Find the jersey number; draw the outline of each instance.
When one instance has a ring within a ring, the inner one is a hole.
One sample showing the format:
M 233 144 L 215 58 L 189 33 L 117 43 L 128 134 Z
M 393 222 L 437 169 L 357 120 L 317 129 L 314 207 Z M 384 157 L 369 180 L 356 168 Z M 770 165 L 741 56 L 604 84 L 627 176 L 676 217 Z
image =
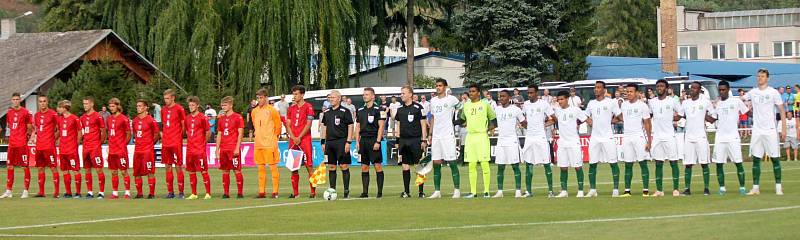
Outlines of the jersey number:
M 142 136 L 142 131 L 140 130 L 136 132 L 136 136 L 137 138 L 141 138 Z

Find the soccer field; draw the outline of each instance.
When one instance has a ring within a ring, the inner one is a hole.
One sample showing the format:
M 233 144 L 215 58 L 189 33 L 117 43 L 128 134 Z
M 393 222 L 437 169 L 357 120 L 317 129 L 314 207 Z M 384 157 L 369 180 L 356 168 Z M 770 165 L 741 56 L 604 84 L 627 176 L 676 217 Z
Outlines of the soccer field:
M 506 195 L 501 199 L 450 199 L 452 188 L 449 168 L 443 168 L 443 199 L 401 199 L 402 180 L 399 167 L 386 167 L 386 183 L 383 199 L 356 199 L 329 201 L 308 198 L 308 186 L 301 180 L 301 199 L 287 199 L 290 191 L 289 173 L 281 167 L 281 199 L 255 199 L 257 176 L 255 169 L 245 169 L 245 199 L 221 199 L 220 171 L 212 170 L 212 190 L 215 198 L 208 200 L 183 200 L 157 199 L 153 200 L 43 199 L 19 199 L 21 174 L 16 174 L 15 199 L 0 199 L 3 210 L 0 219 L 0 238 L 32 237 L 81 238 L 219 238 L 362 239 L 367 238 L 390 239 L 461 239 L 478 237 L 495 239 L 556 237 L 602 239 L 633 238 L 678 239 L 694 237 L 721 239 L 760 239 L 793 238 L 800 220 L 796 217 L 800 212 L 800 195 L 794 186 L 800 177 L 800 162 L 782 162 L 785 196 L 775 196 L 771 162 L 762 163 L 762 195 L 755 197 L 739 196 L 733 164 L 726 167 L 727 196 L 718 196 L 715 172 L 712 166 L 711 185 L 713 196 L 702 196 L 702 171 L 695 167 L 693 181 L 693 197 L 644 198 L 637 194 L 630 198 L 610 198 L 611 180 L 609 166 L 599 165 L 598 188 L 602 196 L 591 199 L 575 199 L 575 172 L 570 170 L 570 197 L 565 199 L 546 199 L 546 185 L 542 168 L 537 166 L 534 178 L 534 198 L 513 199 L 514 182 L 512 172 L 507 168 L 505 180 Z M 352 168 L 351 197 L 361 194 L 360 170 Z M 157 197 L 163 197 L 166 192 L 162 170 L 158 176 Z M 635 166 L 633 192 L 641 193 L 641 178 Z M 466 167 L 462 167 L 462 192 L 468 192 L 469 187 Z M 750 164 L 746 163 L 746 180 L 749 190 L 751 182 Z M 429 175 L 425 193 L 433 193 L 432 180 Z M 673 183 L 666 177 L 664 186 L 668 196 Z M 554 171 L 554 190 L 558 191 L 558 171 Z M 370 195 L 375 196 L 375 181 L 373 172 Z M 31 191 L 36 193 L 36 175 L 34 170 Z M 495 173 L 493 169 L 491 189 L 496 192 Z M 651 188 L 655 188 L 651 162 Z M 110 195 L 111 184 L 107 182 L 106 195 Z M 670 168 L 665 166 L 665 177 L 670 176 Z M 51 186 L 48 173 L 48 195 Z M 186 193 L 190 190 L 187 177 Z

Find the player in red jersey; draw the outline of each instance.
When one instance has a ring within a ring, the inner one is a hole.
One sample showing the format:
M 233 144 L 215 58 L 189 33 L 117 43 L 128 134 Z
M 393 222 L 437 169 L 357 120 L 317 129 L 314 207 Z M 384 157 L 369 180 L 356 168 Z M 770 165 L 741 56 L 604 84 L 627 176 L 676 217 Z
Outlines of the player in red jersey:
M 168 194 L 165 198 L 175 198 L 173 187 L 173 175 L 172 166 L 174 165 L 176 169 L 179 194 L 178 198 L 184 198 L 184 174 L 182 169 L 183 161 L 183 151 L 182 151 L 185 115 L 185 111 L 183 107 L 175 102 L 176 93 L 171 89 L 167 89 L 163 94 L 164 104 L 161 109 L 162 129 L 161 137 L 162 139 L 162 161 L 165 165 L 167 190 Z
M 32 118 L 30 112 L 19 104 L 22 101 L 19 93 L 13 93 L 11 99 L 11 105 L 6 114 L 7 127 L 10 132 L 7 162 L 7 176 L 6 191 L 0 198 L 11 198 L 14 179 L 14 167 L 23 167 L 25 175 L 24 190 L 21 197 L 27 199 L 30 180 L 30 172 L 28 160 L 28 150 L 27 141 L 33 130 L 32 123 Z
M 108 103 L 108 108 L 111 114 L 106 121 L 108 140 L 108 166 L 112 176 L 112 195 L 110 199 L 118 199 L 119 175 L 120 170 L 122 174 L 125 190 L 124 199 L 130 199 L 130 177 L 127 171 L 130 160 L 128 154 L 127 145 L 131 138 L 130 122 L 127 116 L 122 113 L 123 109 L 119 99 L 115 98 L 111 98 Z
M 75 177 L 74 181 L 76 190 L 74 198 L 80 198 L 81 190 L 81 181 L 80 166 L 78 152 L 78 144 L 79 140 L 82 136 L 79 119 L 76 115 L 70 113 L 71 103 L 69 100 L 63 100 L 58 103 L 57 111 L 61 115 L 58 120 L 59 134 L 59 139 L 58 143 L 60 168 L 63 174 L 64 180 L 64 184 L 66 192 L 64 198 L 70 198 L 74 196 L 71 187 L 71 181 L 73 174 Z
M 104 164 L 101 145 L 106 139 L 105 125 L 102 116 L 94 110 L 95 99 L 88 96 L 83 98 L 82 102 L 84 110 L 84 114 L 80 118 L 80 122 L 83 133 L 83 137 L 82 141 L 83 145 L 82 160 L 84 171 L 84 178 L 88 191 L 85 197 L 90 199 L 94 197 L 93 192 L 92 170 L 94 169 L 98 176 L 99 187 L 98 198 L 102 199 L 104 197 L 105 177 L 103 170 Z
M 315 117 L 314 111 L 312 106 L 304 101 L 305 88 L 301 85 L 297 85 L 292 88 L 293 100 L 294 104 L 288 108 L 285 124 L 290 139 L 289 144 L 290 148 L 299 149 L 304 152 L 305 158 L 304 164 L 308 172 L 309 176 L 313 173 L 313 153 L 312 149 L 310 129 L 312 122 Z M 294 198 L 298 197 L 299 171 L 293 171 L 291 177 L 293 193 L 289 198 Z M 309 183 L 311 190 L 310 198 L 315 198 L 316 194 L 315 187 Z
M 55 148 L 55 142 L 57 134 L 58 117 L 57 113 L 48 107 L 48 97 L 43 95 L 37 97 L 38 110 L 34 116 L 34 125 L 36 133 L 36 153 L 35 158 L 38 175 L 38 179 L 39 193 L 34 197 L 45 197 L 44 188 L 46 178 L 45 173 L 45 168 L 49 167 L 53 176 L 54 191 L 53 198 L 59 198 L 59 188 L 60 176 L 57 167 Z
M 207 117 L 199 111 L 200 101 L 197 96 L 192 96 L 187 99 L 190 113 L 186 118 L 185 124 L 187 132 L 187 146 L 186 169 L 190 175 L 190 182 L 192 193 L 187 199 L 197 199 L 197 177 L 196 172 L 201 172 L 206 193 L 204 199 L 211 199 L 210 188 L 210 180 L 207 166 L 208 164 L 206 150 L 206 144 L 211 136 L 209 123 Z
M 154 194 L 156 181 L 154 174 L 155 174 L 154 144 L 159 140 L 159 128 L 154 119 L 149 114 L 149 104 L 146 100 L 138 99 L 136 105 L 137 116 L 133 120 L 133 130 L 135 138 L 135 147 L 133 159 L 133 163 L 135 182 L 137 190 L 136 198 L 143 198 L 142 183 L 142 176 L 148 176 L 149 193 L 147 198 L 150 199 L 156 198 Z
M 220 168 L 223 172 L 222 176 L 224 193 L 223 198 L 229 198 L 230 170 L 234 170 L 237 184 L 238 193 L 236 198 L 243 198 L 243 177 L 241 169 L 240 147 L 243 134 L 243 129 L 244 125 L 241 115 L 233 111 L 233 97 L 227 96 L 221 100 L 221 107 L 224 113 L 218 116 L 217 121 L 218 133 L 216 139 L 217 150 L 216 155 L 220 163 Z

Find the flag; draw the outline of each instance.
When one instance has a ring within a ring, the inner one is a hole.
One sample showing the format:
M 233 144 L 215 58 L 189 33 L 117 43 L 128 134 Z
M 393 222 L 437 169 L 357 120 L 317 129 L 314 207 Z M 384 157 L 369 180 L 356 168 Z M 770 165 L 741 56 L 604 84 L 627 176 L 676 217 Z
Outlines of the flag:
M 305 158 L 305 156 L 304 152 L 299 150 L 293 149 L 289 149 L 288 151 L 284 152 L 284 156 L 285 166 L 287 168 L 291 171 L 295 171 L 299 169 L 301 167 L 302 163 Z
M 317 185 L 326 183 L 327 179 L 327 168 L 325 163 L 322 163 L 312 174 L 309 178 L 309 182 L 311 183 L 313 187 L 317 187 Z

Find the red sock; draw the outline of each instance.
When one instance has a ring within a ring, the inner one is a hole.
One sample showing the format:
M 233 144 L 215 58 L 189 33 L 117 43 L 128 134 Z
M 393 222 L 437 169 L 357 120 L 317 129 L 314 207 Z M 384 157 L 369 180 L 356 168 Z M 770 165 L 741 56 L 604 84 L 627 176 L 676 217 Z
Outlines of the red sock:
M 197 182 L 197 178 L 196 173 L 190 173 L 190 183 L 193 196 L 197 194 L 196 188 Z
M 72 187 L 71 189 L 72 179 L 71 175 L 69 172 L 65 172 L 65 173 L 63 176 L 64 180 L 64 184 L 66 192 L 66 194 L 71 195 L 72 195 Z
M 104 172 L 103 173 L 102 171 L 98 173 L 99 191 L 101 193 L 103 193 L 105 189 L 105 180 L 106 180 Z
M 127 191 L 130 191 L 130 176 L 126 175 L 123 178 L 124 183 L 125 187 L 126 192 Z
M 291 177 L 291 183 L 294 197 L 295 196 L 299 195 L 298 194 L 299 176 L 297 171 L 293 171 Z
M 230 172 L 225 172 L 222 174 L 222 178 L 224 195 L 229 195 L 230 178 L 229 173 Z
M 92 192 L 93 190 L 92 172 L 88 171 L 84 174 L 84 180 L 86 184 L 88 192 Z
M 178 170 L 177 173 L 177 181 L 178 189 L 180 193 L 184 193 L 184 176 L 185 176 L 183 171 L 182 170 Z
M 207 173 L 202 173 L 203 181 L 205 189 L 207 194 L 210 194 L 210 178 L 208 173 L 206 172 Z
M 13 186 L 14 178 L 14 169 L 12 168 L 8 168 L 7 171 L 7 180 L 6 189 L 8 190 L 12 190 Z
M 81 190 L 81 175 L 79 172 L 75 174 L 74 182 L 76 186 L 76 194 L 79 195 L 82 193 Z
M 58 172 L 53 172 L 53 177 L 54 191 L 54 195 L 57 196 L 60 194 L 60 176 Z
M 149 191 L 149 195 L 154 195 L 155 189 L 156 181 L 155 177 L 149 177 L 148 179 Z
M 31 182 L 31 176 L 30 169 L 27 167 L 25 167 L 24 170 L 24 188 L 25 190 L 29 190 L 30 180 Z
M 118 191 L 119 179 L 117 175 L 116 174 L 112 174 L 112 178 L 111 176 L 112 182 L 112 190 L 114 191 Z
M 167 170 L 166 173 L 166 181 L 168 193 L 174 193 L 173 184 L 173 173 L 171 170 Z
M 142 177 L 136 177 L 135 180 L 135 186 L 137 190 L 137 195 L 143 195 L 143 182 L 141 178 Z
M 38 196 L 39 195 L 44 195 L 44 190 L 45 180 L 46 176 L 44 171 L 39 171 L 37 175 L 38 175 L 37 181 L 39 188 Z
M 237 187 L 238 193 L 239 195 L 243 194 L 243 176 L 241 172 L 236 172 L 238 173 L 235 173 Z

